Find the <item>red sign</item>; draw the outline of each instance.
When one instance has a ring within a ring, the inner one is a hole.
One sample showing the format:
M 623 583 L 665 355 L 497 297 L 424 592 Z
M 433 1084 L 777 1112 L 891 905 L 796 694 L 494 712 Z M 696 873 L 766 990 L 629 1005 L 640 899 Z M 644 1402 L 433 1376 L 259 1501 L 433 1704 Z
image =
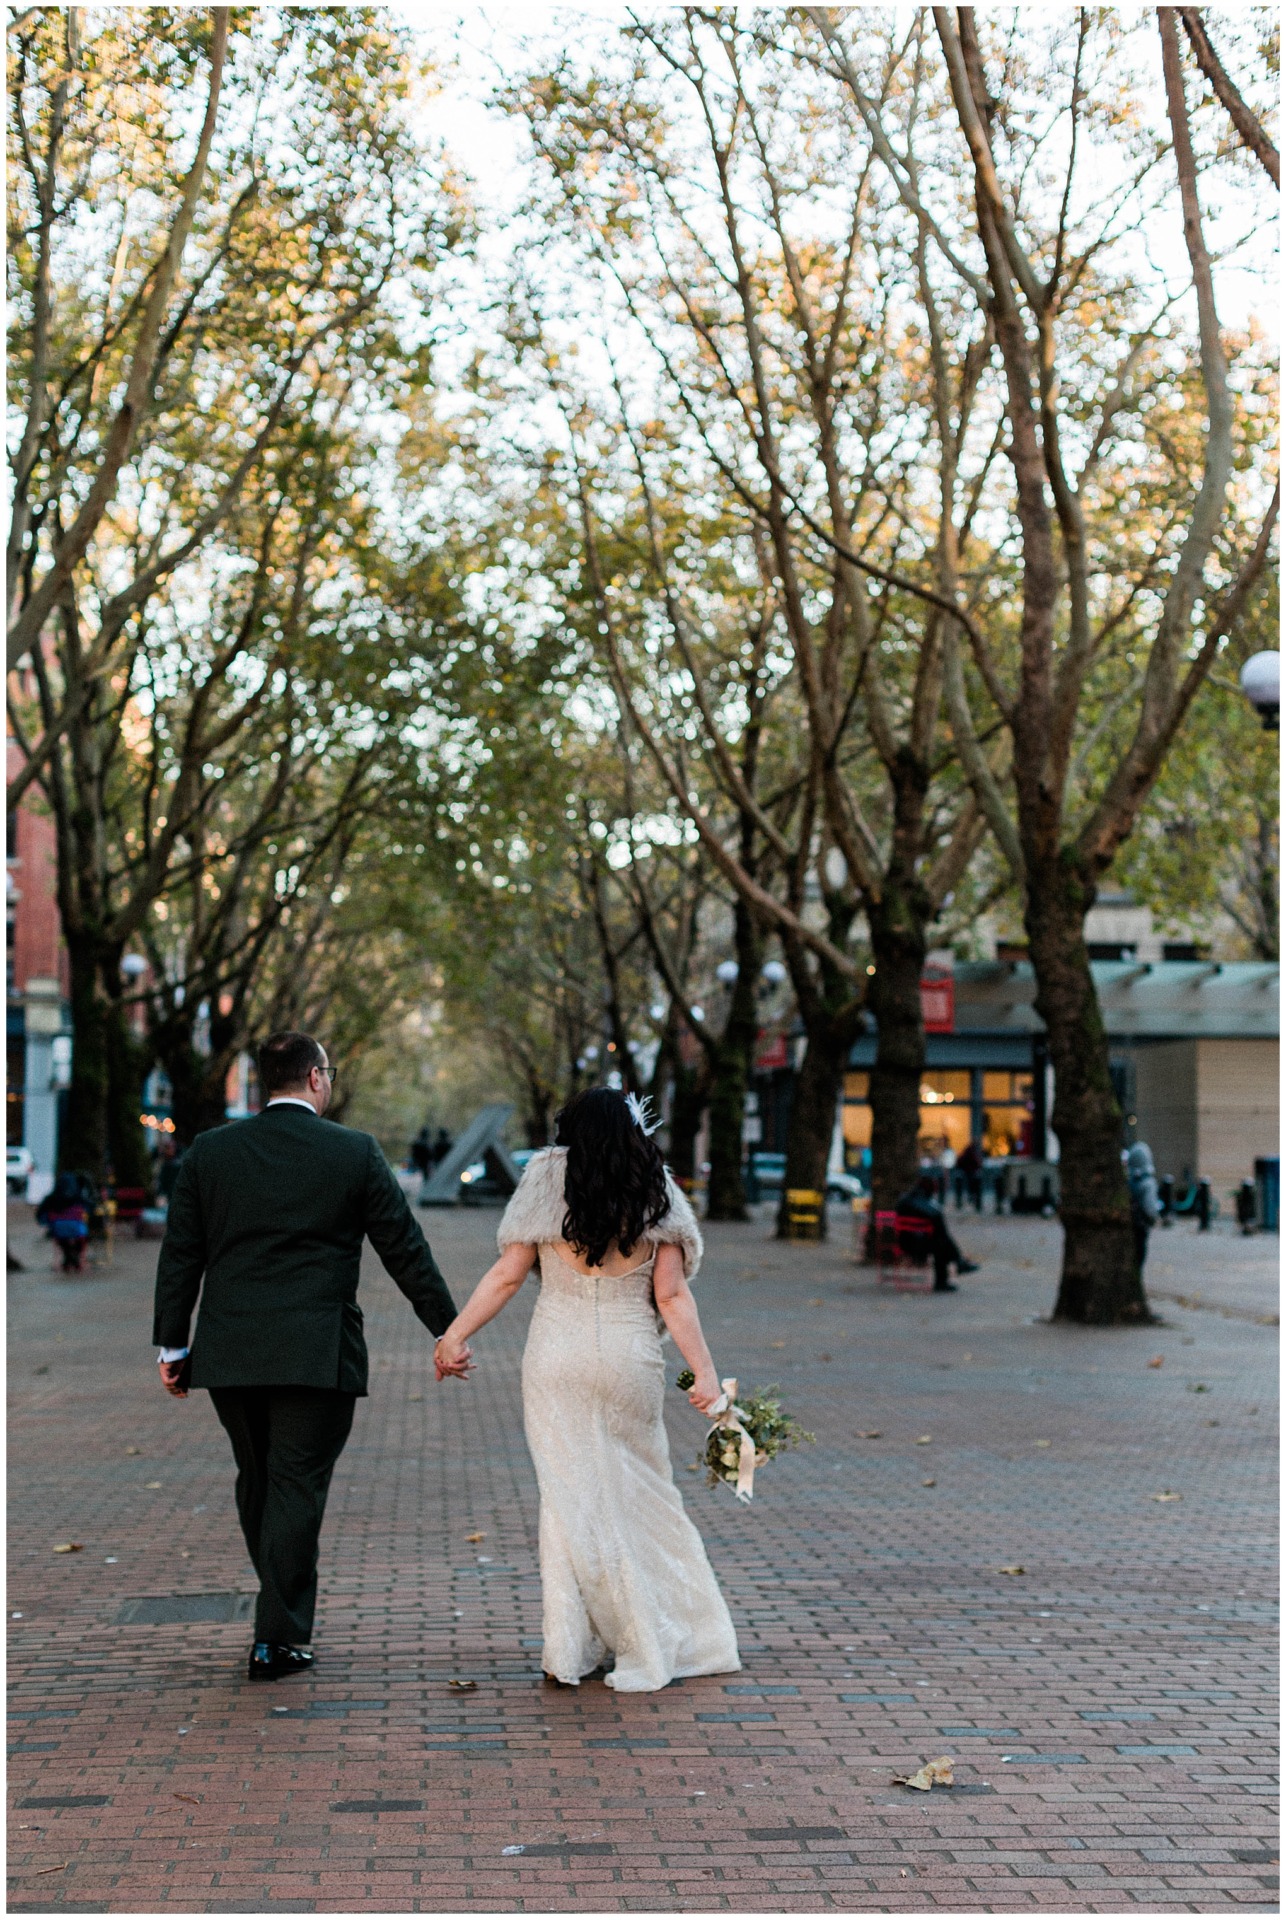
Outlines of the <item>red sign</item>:
M 939 969 L 924 971 L 920 983 L 922 1020 L 925 1033 L 952 1033 L 954 1029 L 954 978 L 951 972 Z
M 761 1031 L 757 1050 L 754 1061 L 754 1071 L 766 1071 L 785 1068 L 788 1064 L 787 1036 L 783 1033 L 772 1034 Z

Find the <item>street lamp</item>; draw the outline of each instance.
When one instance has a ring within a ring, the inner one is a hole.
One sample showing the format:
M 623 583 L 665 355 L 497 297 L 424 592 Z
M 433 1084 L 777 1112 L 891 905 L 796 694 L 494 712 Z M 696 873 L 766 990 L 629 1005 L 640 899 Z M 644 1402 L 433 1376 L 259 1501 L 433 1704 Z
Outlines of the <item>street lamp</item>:
M 761 976 L 767 987 L 774 988 L 784 983 L 788 976 L 788 969 L 784 963 L 777 959 L 771 959 L 763 964 L 761 971 Z
M 739 964 L 734 960 L 729 959 L 719 964 L 716 970 L 716 977 L 724 985 L 729 987 L 736 983 L 739 973 Z
M 1279 730 L 1279 700 L 1280 654 L 1276 651 L 1262 651 L 1250 657 L 1241 669 L 1240 682 L 1242 690 L 1251 704 L 1259 714 L 1265 730 Z

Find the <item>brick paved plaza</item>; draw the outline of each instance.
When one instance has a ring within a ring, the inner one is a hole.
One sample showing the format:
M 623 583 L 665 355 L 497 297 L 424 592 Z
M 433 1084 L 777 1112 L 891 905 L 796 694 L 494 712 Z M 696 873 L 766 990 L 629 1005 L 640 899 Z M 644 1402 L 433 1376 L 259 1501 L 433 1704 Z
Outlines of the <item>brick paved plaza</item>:
M 822 1250 L 773 1243 L 767 1222 L 713 1229 L 698 1295 L 718 1367 L 753 1385 L 776 1380 L 820 1442 L 763 1472 L 751 1510 L 679 1471 L 737 1619 L 746 1671 L 618 1698 L 597 1681 L 563 1694 L 540 1685 L 534 1484 L 521 1433 L 517 1369 L 529 1301 L 479 1338 L 483 1367 L 469 1387 L 434 1387 L 428 1339 L 373 1260 L 364 1287 L 373 1383 L 336 1476 L 325 1534 L 315 1675 L 255 1689 L 242 1680 L 252 1577 L 236 1529 L 227 1443 L 202 1393 L 179 1405 L 162 1396 L 148 1339 L 154 1247 L 128 1242 L 84 1280 L 57 1278 L 25 1208 L 10 1209 L 26 1271 L 11 1278 L 9 1900 L 12 1911 L 1168 1911 L 1275 1911 L 1276 1240 L 1158 1232 L 1149 1277 L 1167 1325 L 1125 1333 L 1050 1327 L 1058 1230 L 1042 1221 L 967 1219 L 960 1237 L 986 1264 L 954 1297 L 884 1296 L 839 1237 Z M 490 1258 L 495 1213 L 422 1215 L 458 1299 Z M 891 1782 L 939 1753 L 956 1757 L 956 1787 L 919 1795 Z M 691 1460 L 703 1425 L 676 1391 L 671 1430 L 676 1461 Z M 174 1621 L 174 1596 L 208 1596 L 205 1621 Z

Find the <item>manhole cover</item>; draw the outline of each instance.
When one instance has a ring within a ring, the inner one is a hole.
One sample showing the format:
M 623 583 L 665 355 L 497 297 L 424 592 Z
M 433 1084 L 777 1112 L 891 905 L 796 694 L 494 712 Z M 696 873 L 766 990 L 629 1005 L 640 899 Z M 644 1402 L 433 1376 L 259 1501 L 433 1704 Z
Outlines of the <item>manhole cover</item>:
M 250 1620 L 253 1615 L 255 1596 L 247 1593 L 226 1592 L 135 1597 L 125 1601 L 116 1616 L 116 1624 L 148 1624 L 225 1623 Z
M 109 1795 L 63 1795 L 61 1796 L 40 1796 L 27 1798 L 17 1803 L 22 1810 L 38 1810 L 75 1809 L 109 1805 Z

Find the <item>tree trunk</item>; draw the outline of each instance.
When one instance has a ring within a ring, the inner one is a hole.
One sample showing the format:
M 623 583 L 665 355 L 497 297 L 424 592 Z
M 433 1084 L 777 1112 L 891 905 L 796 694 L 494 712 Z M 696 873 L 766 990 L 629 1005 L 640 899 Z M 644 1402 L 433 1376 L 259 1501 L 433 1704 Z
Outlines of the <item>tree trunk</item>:
M 869 1091 L 872 1114 L 872 1177 L 871 1228 L 876 1210 L 892 1209 L 899 1197 L 913 1185 L 919 1169 L 920 1086 L 926 1054 L 920 998 L 920 983 L 927 945 L 924 919 L 913 898 L 890 883 L 879 903 L 868 911 L 874 969 L 868 992 L 868 1005 L 878 1024 L 877 1050 Z
M 116 1187 L 141 1188 L 150 1194 L 153 1184 L 153 1168 L 141 1123 L 143 1085 L 150 1065 L 150 1049 L 139 1041 L 131 1027 L 124 1008 L 105 999 L 106 1009 L 105 1035 L 108 1070 L 106 1124 L 108 1156 Z M 118 955 L 111 956 L 112 972 L 118 972 Z
M 1153 1320 L 1134 1253 L 1128 1190 L 1121 1162 L 1122 1118 L 1111 1080 L 1109 1049 L 1093 982 L 1082 926 L 1096 892 L 1063 857 L 1054 866 L 1030 873 L 1026 922 L 1036 983 L 1035 1005 L 1045 1024 L 1056 1086 L 1052 1124 L 1060 1145 L 1061 1217 L 1065 1233 L 1062 1276 L 1053 1318 L 1093 1325 L 1140 1324 Z
M 527 1146 L 537 1152 L 546 1147 L 552 1138 L 552 1115 L 555 1097 L 554 1091 L 538 1072 L 530 1069 L 524 1075 L 525 1098 L 523 1122 Z
M 227 1072 L 235 1055 L 207 1056 L 197 1051 L 187 1037 L 168 1046 L 158 1042 L 158 1051 L 172 1089 L 171 1109 L 176 1139 L 182 1146 L 190 1145 L 197 1135 L 225 1123 L 227 1099 L 226 1088 Z
M 73 1035 L 72 1068 L 65 1118 L 60 1133 L 58 1158 L 60 1170 L 83 1172 L 96 1182 L 104 1180 L 108 1157 L 108 1116 L 110 1069 L 107 1027 L 108 1009 L 101 983 L 101 967 L 95 943 L 81 934 L 65 934 L 69 963 L 71 1015 Z
M 679 1059 L 675 1065 L 669 1124 L 669 1148 L 668 1163 L 676 1181 L 690 1192 L 696 1178 L 696 1144 L 709 1091 L 709 1076 L 704 1061 L 694 1066 L 686 1066 Z
M 748 1218 L 742 1174 L 745 1098 L 758 1030 L 757 991 L 762 939 L 747 906 L 738 898 L 735 911 L 738 976 L 733 988 L 727 1021 L 714 1054 L 709 1102 L 710 1128 L 710 1171 L 706 1213 L 709 1220 L 744 1221 Z
M 791 1231 L 788 1193 L 793 1190 L 808 1190 L 821 1195 L 817 1238 L 825 1238 L 827 1230 L 825 1198 L 827 1170 L 834 1131 L 836 1112 L 853 1037 L 849 1024 L 828 1020 L 816 1023 L 809 1032 L 803 1058 L 795 1078 L 787 1140 L 785 1174 L 775 1236 L 784 1240 L 796 1237 Z

